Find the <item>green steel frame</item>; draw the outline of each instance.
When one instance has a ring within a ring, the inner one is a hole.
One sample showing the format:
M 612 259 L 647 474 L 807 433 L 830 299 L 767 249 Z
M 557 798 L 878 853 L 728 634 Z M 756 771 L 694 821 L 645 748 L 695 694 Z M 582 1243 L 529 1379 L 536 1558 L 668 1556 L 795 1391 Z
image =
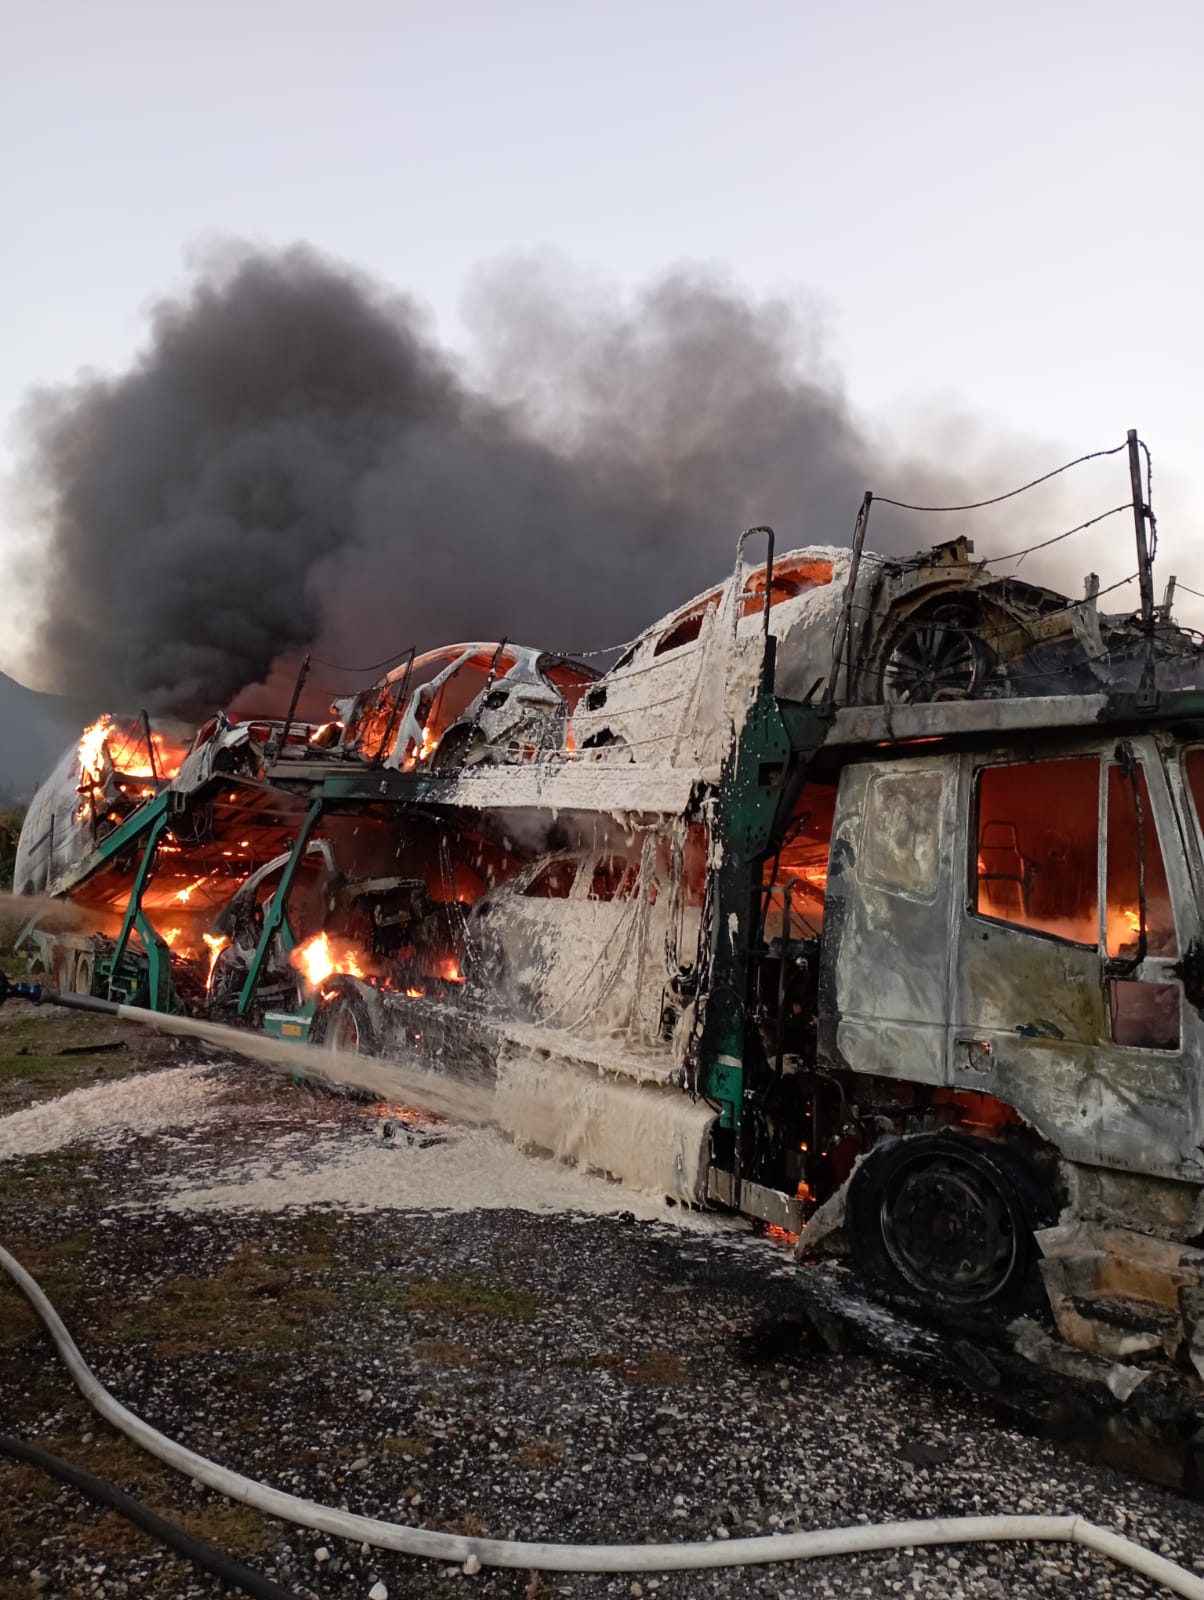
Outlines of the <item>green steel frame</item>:
M 314 828 L 324 809 L 324 800 L 320 797 L 312 802 L 301 825 L 260 934 L 259 940 L 240 995 L 237 1011 L 240 1018 L 246 1018 L 250 1012 L 263 968 L 274 936 L 282 930 L 287 944 L 293 943 L 286 915 L 286 904 L 298 867 L 305 853 Z

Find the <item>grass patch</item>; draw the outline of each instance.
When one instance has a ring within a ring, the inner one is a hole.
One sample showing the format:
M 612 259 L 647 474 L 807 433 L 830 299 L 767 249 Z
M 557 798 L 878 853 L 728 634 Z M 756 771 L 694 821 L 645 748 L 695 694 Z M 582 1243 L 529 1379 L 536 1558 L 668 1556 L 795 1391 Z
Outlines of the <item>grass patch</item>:
M 165 1047 L 107 1020 L 89 1016 L 56 1017 L 41 1015 L 0 1018 L 0 1115 L 77 1089 L 120 1078 L 160 1066 Z
M 450 1318 L 483 1316 L 528 1321 L 536 1316 L 541 1306 L 535 1296 L 520 1290 L 493 1288 L 456 1277 L 449 1277 L 414 1282 L 397 1286 L 397 1309 Z
M 388 1436 L 380 1442 L 380 1450 L 387 1456 L 408 1457 L 420 1459 L 431 1454 L 431 1446 L 423 1439 L 413 1436 Z
M 442 1531 L 470 1538 L 487 1538 L 492 1537 L 487 1527 L 477 1516 L 470 1512 L 460 1517 L 441 1524 Z
M 45 1440 L 44 1448 L 125 1489 L 197 1536 L 224 1550 L 243 1555 L 260 1553 L 274 1543 L 277 1524 L 247 1507 L 217 1498 L 199 1506 L 177 1505 L 180 1479 L 161 1463 L 103 1424 L 97 1424 L 92 1438 L 85 1444 L 78 1434 Z M 94 1515 L 91 1501 L 71 1527 L 71 1548 L 105 1562 L 159 1547 L 156 1542 L 113 1511 L 103 1510 Z M 20 1468 L 0 1481 L 5 1506 L 13 1507 L 22 1500 L 26 1506 L 57 1496 L 62 1490 L 56 1482 L 31 1468 Z M 12 1510 L 10 1527 L 0 1512 L 0 1547 L 14 1530 L 18 1511 Z M 32 1482 L 17 1478 L 17 1473 L 33 1474 Z M 6 1547 L 17 1548 L 13 1538 Z
M 634 1359 L 623 1358 L 610 1352 L 601 1352 L 585 1355 L 568 1355 L 559 1364 L 564 1367 L 614 1372 L 629 1383 L 672 1386 L 686 1381 L 686 1372 L 680 1357 L 675 1351 L 658 1349 Z
M 254 1247 L 244 1247 L 233 1259 L 208 1278 L 180 1275 L 162 1284 L 149 1299 L 119 1310 L 109 1329 L 122 1342 L 148 1342 L 159 1356 L 171 1357 L 203 1354 L 222 1348 L 285 1352 L 314 1342 L 318 1319 L 340 1303 L 335 1292 L 306 1282 L 280 1257 L 267 1257 Z
M 665 1349 L 658 1349 L 623 1367 L 623 1375 L 629 1382 L 637 1384 L 666 1385 L 675 1385 L 685 1381 L 685 1372 L 681 1359 L 676 1352 Z
M 460 1345 L 440 1340 L 421 1340 L 410 1345 L 409 1352 L 417 1360 L 428 1364 L 473 1367 L 477 1366 L 477 1357 L 472 1351 Z
M 86 1256 L 93 1243 L 90 1233 L 75 1233 L 54 1241 L 38 1243 L 21 1236 L 6 1239 L 6 1245 L 19 1262 L 34 1277 L 60 1313 L 70 1314 L 75 1291 L 86 1276 Z M 15 1349 L 41 1328 L 41 1324 L 23 1294 L 6 1275 L 0 1275 L 0 1349 Z
M 556 1466 L 563 1460 L 565 1448 L 562 1440 L 534 1439 L 525 1442 L 513 1452 L 513 1460 L 522 1470 L 535 1470 L 546 1469 Z
M 191 1508 L 179 1515 L 178 1520 L 192 1534 L 227 1552 L 242 1556 L 261 1553 L 274 1544 L 283 1525 L 244 1505 L 215 1498 L 211 1504 L 198 1508 Z
M 87 1144 L 77 1144 L 67 1149 L 23 1156 L 0 1162 L 0 1211 L 32 1202 L 48 1210 L 58 1210 L 71 1203 L 94 1200 L 101 1181 L 88 1165 L 97 1153 Z
M 45 1600 L 45 1591 L 37 1590 L 28 1580 L 16 1578 L 8 1579 L 0 1577 L 0 1600 Z

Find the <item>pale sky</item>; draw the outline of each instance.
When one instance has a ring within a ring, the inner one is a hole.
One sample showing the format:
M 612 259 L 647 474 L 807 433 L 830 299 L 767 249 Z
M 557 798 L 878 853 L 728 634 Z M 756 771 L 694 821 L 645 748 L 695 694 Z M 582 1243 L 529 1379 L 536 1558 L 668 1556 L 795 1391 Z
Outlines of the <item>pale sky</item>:
M 0 202 L 4 331 L 0 407 L 5 429 L 30 386 L 126 363 L 143 336 L 146 302 L 182 283 L 188 249 L 221 233 L 279 245 L 303 239 L 417 295 L 453 344 L 464 337 L 457 309 L 476 269 L 501 257 L 543 250 L 622 290 L 683 261 L 716 263 L 749 289 L 814 295 L 829 317 L 829 354 L 859 412 L 913 442 L 929 416 L 967 415 L 977 439 L 1047 443 L 1052 458 L 1117 442 L 1134 425 L 1153 446 L 1165 545 L 1184 573 L 1204 526 L 1204 466 L 1199 457 L 1204 329 L 1199 304 L 1204 96 L 1204 5 L 1198 0 L 1011 0 L 1007 5 L 961 0 L 721 3 L 716 0 L 338 0 L 193 0 L 0 0 Z M 0 664 L 13 662 L 25 605 L 11 582 L 0 597 Z M 19 535 L 12 500 L 0 505 L 0 551 Z

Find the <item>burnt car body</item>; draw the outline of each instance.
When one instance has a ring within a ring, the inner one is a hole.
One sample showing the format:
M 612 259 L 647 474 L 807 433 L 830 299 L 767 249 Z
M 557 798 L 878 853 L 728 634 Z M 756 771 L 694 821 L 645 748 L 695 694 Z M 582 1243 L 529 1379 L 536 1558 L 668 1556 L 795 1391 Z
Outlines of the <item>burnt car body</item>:
M 360 695 L 335 702 L 333 709 L 344 725 L 342 751 L 346 755 L 403 771 L 425 765 L 433 770 L 451 770 L 484 762 L 526 762 L 561 753 L 570 717 L 582 693 L 598 676 L 593 669 L 556 654 L 504 642 L 456 644 L 421 654 Z
M 774 690 L 791 700 L 886 706 L 1133 689 L 1140 682 L 1151 649 L 1159 687 L 1178 690 L 1200 681 L 1200 652 L 1191 633 L 1159 617 L 1151 637 L 1134 616 L 1102 614 L 1092 592 L 1076 601 L 1044 587 L 997 574 L 973 557 L 973 545 L 962 537 L 903 560 L 864 552 L 854 566 L 849 549 L 816 546 L 786 553 L 773 561 L 766 609 L 766 564 L 743 570 L 661 619 L 638 637 L 584 697 L 571 725 L 574 747 L 596 759 L 688 765 L 719 755 L 757 685 L 763 627 L 775 640 Z M 838 620 L 847 609 L 848 632 L 838 661 L 833 650 Z

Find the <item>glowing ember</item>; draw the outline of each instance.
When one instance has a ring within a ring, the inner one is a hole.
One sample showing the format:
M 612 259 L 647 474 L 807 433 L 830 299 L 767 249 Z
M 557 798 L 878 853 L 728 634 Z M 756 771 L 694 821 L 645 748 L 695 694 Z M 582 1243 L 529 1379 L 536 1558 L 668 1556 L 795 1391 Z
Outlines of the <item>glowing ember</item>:
M 406 996 L 412 998 L 421 998 L 424 994 L 424 990 L 416 987 L 410 987 L 404 991 Z
M 446 981 L 459 983 L 464 981 L 457 960 L 453 958 L 447 958 L 440 963 L 440 976 Z
M 383 1101 L 366 1108 L 363 1115 L 408 1123 L 428 1124 L 439 1120 L 429 1113 L 401 1104 L 393 1104 Z
M 335 972 L 359 978 L 366 976 L 353 947 L 348 946 L 337 951 L 326 932 L 320 932 L 297 946 L 290 954 L 290 964 L 301 973 L 309 987 L 317 988 Z
M 230 941 L 228 937 L 219 935 L 212 935 L 206 932 L 202 936 L 210 952 L 210 957 L 206 983 L 206 994 L 211 993 L 217 961 L 222 951 L 229 945 Z

